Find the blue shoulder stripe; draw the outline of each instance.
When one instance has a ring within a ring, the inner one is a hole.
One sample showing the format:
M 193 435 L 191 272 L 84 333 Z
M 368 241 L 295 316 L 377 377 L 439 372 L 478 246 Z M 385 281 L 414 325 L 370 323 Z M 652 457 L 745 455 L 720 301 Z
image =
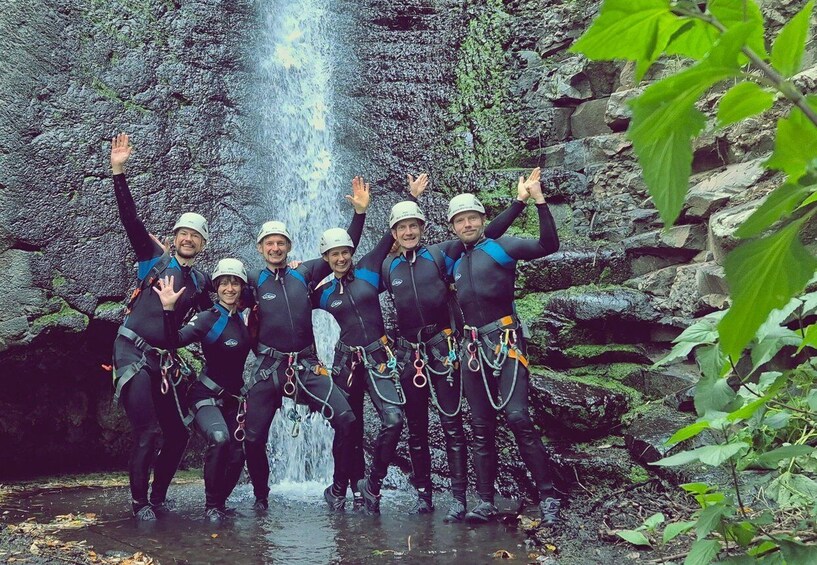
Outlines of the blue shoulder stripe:
M 451 275 L 455 276 L 458 271 L 459 267 L 460 264 L 462 260 L 462 256 L 457 259 L 457 260 L 453 262 L 452 267 L 450 273 Z
M 333 279 L 323 291 L 321 295 L 320 302 L 320 308 L 326 310 L 329 297 L 335 289 L 337 285 L 337 280 L 334 276 L 330 275 Z
M 389 270 L 388 271 L 390 275 L 399 265 L 401 261 L 405 261 L 405 257 L 401 254 L 393 259 L 389 266 Z
M 420 257 L 432 262 L 434 262 L 434 260 L 430 252 L 427 248 L 424 247 L 418 254 L 418 257 Z
M 369 270 L 361 268 L 357 268 L 355 271 L 355 276 L 365 281 L 370 284 L 374 287 L 379 290 L 380 276 L 379 274 Z
M 515 260 L 509 256 L 499 243 L 492 239 L 486 239 L 478 244 L 476 248 L 481 249 L 493 259 L 501 266 L 506 268 L 515 266 Z
M 229 313 L 220 305 L 216 303 L 215 307 L 219 312 L 219 317 L 205 336 L 202 341 L 207 344 L 212 344 L 220 337 L 227 325 L 229 320 Z
M 263 269 L 260 273 L 258 277 L 257 288 L 260 289 L 260 288 L 264 283 L 271 275 L 270 271 L 267 269 Z
M 289 268 L 287 270 L 288 273 L 304 285 L 304 287 L 308 288 L 308 285 L 302 273 L 301 273 L 295 269 Z
M 161 255 L 144 261 L 138 261 L 138 269 L 137 276 L 140 281 L 145 279 L 153 267 L 160 260 L 162 256 Z

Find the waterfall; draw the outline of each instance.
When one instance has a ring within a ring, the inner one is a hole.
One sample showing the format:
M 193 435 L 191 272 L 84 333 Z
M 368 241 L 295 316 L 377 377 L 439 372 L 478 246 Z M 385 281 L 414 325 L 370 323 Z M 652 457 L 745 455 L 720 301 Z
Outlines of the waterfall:
M 333 56 L 338 44 L 333 37 L 329 8 L 331 0 L 266 0 L 260 8 L 263 28 L 259 48 L 257 95 L 259 106 L 260 123 L 256 124 L 257 132 L 263 220 L 274 219 L 285 221 L 293 237 L 293 248 L 289 258 L 303 260 L 317 257 L 320 233 L 330 227 L 347 225 L 351 208 L 342 201 L 348 184 L 341 181 L 343 159 L 338 150 L 333 132 Z M 285 398 L 283 407 L 275 416 L 268 444 L 271 464 L 271 481 L 283 485 L 315 481 L 324 484 L 331 482 L 332 466 L 331 446 L 334 431 L 319 414 L 307 415 L 303 406 L 297 408 L 304 419 L 301 423 L 299 437 L 291 437 L 293 423 L 287 416 L 294 403 Z M 336 323 L 325 312 L 315 312 L 313 316 L 319 354 L 324 362 L 331 363 L 331 352 L 338 335 Z

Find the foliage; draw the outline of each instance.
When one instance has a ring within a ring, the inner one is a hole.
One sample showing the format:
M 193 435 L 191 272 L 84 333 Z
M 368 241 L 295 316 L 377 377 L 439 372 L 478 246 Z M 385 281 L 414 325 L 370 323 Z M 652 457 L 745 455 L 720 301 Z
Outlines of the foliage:
M 628 132 L 656 207 L 666 225 L 674 223 L 683 208 L 692 168 L 693 141 L 709 124 L 721 128 L 761 114 L 776 105 L 784 112 L 777 122 L 774 149 L 764 167 L 784 173 L 785 180 L 737 230 L 736 236 L 745 240 L 723 262 L 731 296 L 731 309 L 705 317 L 682 332 L 664 363 L 694 354 L 703 375 L 696 388 L 695 405 L 699 418 L 695 423 L 680 430 L 669 440 L 674 444 L 708 433 L 711 445 L 681 451 L 655 463 L 664 467 L 692 463 L 727 469 L 734 481 L 729 490 L 701 483 L 684 486 L 701 506 L 694 524 L 667 524 L 663 537 L 670 539 L 691 528 L 697 537 L 684 563 L 709 563 L 720 554 L 735 563 L 750 559 L 779 563 L 817 563 L 817 547 L 799 542 L 792 532 L 782 533 L 772 528 L 777 516 L 752 510 L 744 504 L 737 472 L 747 469 L 766 469 L 761 492 L 783 509 L 796 509 L 804 520 L 796 529 L 813 529 L 817 515 L 817 387 L 817 363 L 798 357 L 792 369 L 762 372 L 763 367 L 786 347 L 817 348 L 817 324 L 805 325 L 817 311 L 816 294 L 801 295 L 817 269 L 817 260 L 799 239 L 817 209 L 817 97 L 801 94 L 791 79 L 801 68 L 814 2 L 810 1 L 782 28 L 767 52 L 763 16 L 754 0 L 605 0 L 594 23 L 571 49 L 593 59 L 625 59 L 635 61 L 639 79 L 663 55 L 680 56 L 690 60 L 688 67 L 650 85 L 631 103 L 632 117 Z M 714 88 L 725 90 L 713 117 L 706 115 L 700 102 Z M 750 367 L 738 374 L 744 355 Z M 633 530 L 629 536 L 638 541 L 642 530 Z

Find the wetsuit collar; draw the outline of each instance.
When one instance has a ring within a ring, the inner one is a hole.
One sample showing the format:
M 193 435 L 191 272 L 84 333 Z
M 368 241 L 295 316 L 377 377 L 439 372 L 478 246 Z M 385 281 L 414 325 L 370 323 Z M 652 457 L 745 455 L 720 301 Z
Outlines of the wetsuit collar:
M 215 305 L 215 306 L 219 311 L 228 316 L 231 316 L 237 312 L 237 308 L 233 313 L 229 309 L 224 306 L 219 302 L 218 301 Z
M 190 268 L 194 266 L 195 262 L 195 258 L 190 259 L 186 258 L 180 257 L 178 253 L 174 253 L 174 257 L 179 265 L 182 267 L 186 267 Z

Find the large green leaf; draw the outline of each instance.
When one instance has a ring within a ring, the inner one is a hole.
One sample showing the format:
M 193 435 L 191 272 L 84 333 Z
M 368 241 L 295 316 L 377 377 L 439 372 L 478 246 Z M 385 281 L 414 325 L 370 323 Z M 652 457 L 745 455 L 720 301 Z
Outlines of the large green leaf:
M 748 238 L 756 236 L 782 218 L 786 217 L 799 206 L 806 196 L 816 187 L 810 186 L 803 186 L 797 183 L 787 183 L 778 187 L 766 197 L 764 201 L 736 231 L 735 236 L 741 238 Z
M 666 440 L 665 445 L 670 446 L 696 436 L 704 430 L 710 427 L 709 421 L 703 420 L 684 427 L 674 433 L 670 438 Z
M 695 542 L 691 548 L 689 553 L 684 561 L 684 565 L 708 565 L 713 560 L 720 550 L 721 546 L 719 542 L 714 540 L 709 540 L 703 539 Z
M 695 527 L 696 533 L 699 539 L 706 537 L 706 536 L 720 524 L 722 518 L 729 513 L 727 509 L 724 505 L 712 505 L 702 510 Z
M 601 60 L 624 59 L 637 61 L 638 79 L 661 54 L 672 36 L 686 22 L 671 13 L 669 0 L 606 0 L 602 5 L 599 14 L 590 27 L 569 50 L 580 53 L 591 59 Z
M 801 344 L 801 338 L 798 333 L 783 327 L 777 327 L 765 336 L 764 339 L 754 346 L 751 351 L 752 367 L 753 371 L 763 364 L 769 361 L 785 346 L 797 346 Z
M 787 565 L 814 565 L 817 561 L 817 544 L 806 545 L 798 542 L 786 540 L 780 540 L 779 545 Z
M 667 543 L 679 535 L 690 530 L 695 526 L 695 522 L 688 521 L 669 523 L 665 528 L 663 534 L 663 544 Z
M 800 69 L 805 46 L 808 36 L 810 16 L 813 10 L 813 0 L 807 3 L 800 12 L 791 19 L 783 28 L 774 42 L 771 55 L 771 63 L 783 76 L 789 77 L 797 73 Z
M 797 293 L 803 290 L 817 268 L 817 261 L 799 241 L 798 233 L 809 214 L 769 236 L 743 244 L 728 254 L 724 265 L 733 303 L 718 327 L 721 340 L 720 344 L 725 354 L 737 359 L 744 348 L 773 309 L 782 307 Z
M 805 347 L 809 347 L 817 349 L 817 324 L 811 324 L 806 328 L 804 338 L 803 336 L 802 341 L 798 348 L 797 353 L 798 353 Z
M 699 97 L 717 82 L 741 74 L 737 58 L 744 40 L 751 31 L 751 26 L 743 24 L 725 32 L 707 57 L 695 66 L 658 82 L 647 88 L 642 95 L 631 102 L 632 118 L 628 133 L 643 171 L 646 184 L 664 223 L 671 226 L 680 212 L 687 192 L 693 154 L 692 140 L 704 127 L 707 118 L 694 106 Z
M 765 396 L 761 397 L 730 413 L 727 418 L 731 422 L 735 422 L 749 418 L 769 400 L 769 398 Z
M 691 450 L 683 451 L 668 457 L 659 460 L 650 464 L 657 466 L 677 466 L 699 461 L 707 465 L 714 466 L 718 466 L 747 447 L 745 443 L 739 442 L 734 443 L 710 445 Z
M 701 416 L 712 411 L 721 411 L 729 406 L 736 394 L 728 383 L 727 379 L 709 374 L 702 377 L 697 384 L 695 390 L 694 404 L 697 414 Z
M 797 107 L 793 107 L 788 117 L 778 120 L 774 152 L 765 165 L 772 169 L 784 171 L 789 177 L 790 182 L 797 181 L 807 173 L 809 169 L 814 167 L 817 159 L 817 126 Z M 807 97 L 809 105 L 812 109 L 817 109 L 817 104 L 814 97 Z
M 752 30 L 746 39 L 746 45 L 762 58 L 767 58 L 764 36 L 764 19 L 756 0 L 710 0 L 707 5 L 707 10 L 723 24 L 728 30 L 748 22 L 752 26 Z
M 789 445 L 772 450 L 762 454 L 755 461 L 760 465 L 774 467 L 780 461 L 814 453 L 817 449 L 806 445 Z
M 746 81 L 739 83 L 733 87 L 721 98 L 718 108 L 717 115 L 719 126 L 723 127 L 761 113 L 769 109 L 773 105 L 774 97 L 772 93 L 765 90 L 755 83 Z
M 652 546 L 648 538 L 642 532 L 634 530 L 621 530 L 616 532 L 617 535 L 623 539 L 634 545 L 641 546 Z

